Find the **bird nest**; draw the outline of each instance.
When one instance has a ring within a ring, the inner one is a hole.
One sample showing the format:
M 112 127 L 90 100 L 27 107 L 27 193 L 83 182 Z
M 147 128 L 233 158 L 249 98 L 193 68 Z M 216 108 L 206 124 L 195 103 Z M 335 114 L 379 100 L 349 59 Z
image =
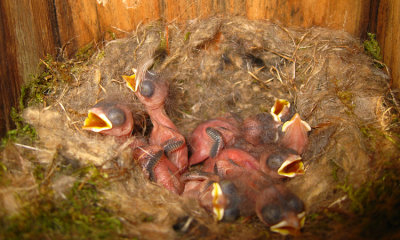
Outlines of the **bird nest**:
M 121 144 L 112 137 L 81 130 L 89 108 L 103 100 L 120 102 L 132 108 L 135 121 L 134 135 L 149 136 L 151 125 L 143 106 L 126 86 L 121 76 L 130 74 L 149 56 L 155 56 L 154 70 L 171 84 L 166 105 L 167 114 L 186 138 L 201 121 L 233 113 L 243 118 L 270 110 L 276 99 L 286 99 L 293 103 L 297 112 L 312 127 L 307 148 L 303 156 L 306 174 L 289 180 L 284 183 L 305 202 L 308 218 L 301 238 L 312 238 L 316 235 L 325 236 L 335 231 L 338 238 L 350 232 L 362 232 L 341 224 L 344 230 L 341 234 L 329 223 L 344 222 L 343 216 L 359 217 L 351 206 L 364 203 L 357 199 L 357 191 L 381 176 L 388 163 L 398 163 L 398 142 L 397 101 L 389 86 L 389 77 L 365 52 L 360 42 L 344 32 L 318 28 L 289 28 L 266 21 L 252 21 L 241 18 L 212 18 L 205 20 L 193 20 L 181 25 L 157 22 L 139 26 L 129 37 L 108 42 L 77 70 L 70 68 L 68 81 L 58 82 L 46 96 L 44 103 L 26 108 L 23 113 L 24 120 L 36 129 L 39 138 L 28 146 L 22 143 L 10 144 L 3 151 L 3 164 L 8 170 L 9 185 L 2 187 L 1 194 L 5 211 L 4 216 L 21 212 L 22 202 L 40 195 L 43 185 L 52 190 L 52 200 L 64 199 L 71 189 L 81 190 L 96 174 L 102 183 L 95 185 L 101 202 L 123 226 L 114 237 L 149 239 L 200 238 L 213 239 L 217 236 L 230 239 L 243 238 L 280 237 L 269 232 L 265 226 L 255 218 L 242 218 L 233 223 L 217 223 L 196 201 L 180 197 L 145 179 L 139 167 L 132 163 L 129 142 Z M 90 170 L 76 175 L 77 170 L 89 166 Z M 43 174 L 39 178 L 35 173 L 39 165 Z M 53 69 L 51 73 L 56 77 L 63 74 Z

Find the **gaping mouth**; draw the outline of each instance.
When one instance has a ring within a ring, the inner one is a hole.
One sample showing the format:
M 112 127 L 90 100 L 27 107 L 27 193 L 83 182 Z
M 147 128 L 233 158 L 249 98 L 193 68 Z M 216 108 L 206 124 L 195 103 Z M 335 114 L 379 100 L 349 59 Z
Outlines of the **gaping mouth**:
M 275 102 L 274 106 L 271 109 L 271 113 L 276 121 L 281 121 L 281 117 L 290 107 L 290 102 L 284 99 L 277 99 Z
M 301 125 L 303 129 L 305 129 L 306 133 L 307 131 L 311 131 L 311 126 L 305 121 L 301 120 L 300 116 L 297 112 L 292 118 L 291 120 L 284 123 L 282 127 L 282 132 L 286 132 L 291 125 L 293 125 L 297 124 Z
M 220 202 L 223 197 L 223 193 L 219 183 L 214 182 L 216 183 L 213 183 L 212 195 L 213 199 L 212 198 L 213 213 L 215 214 L 216 220 L 220 221 L 221 220 L 223 219 L 224 213 L 224 209 Z
M 293 235 L 295 236 L 300 234 L 300 229 L 304 226 L 305 222 L 305 212 L 304 212 L 297 214 L 298 224 L 295 225 L 297 226 L 292 226 L 295 224 L 292 224 L 286 220 L 284 220 L 270 227 L 270 229 L 271 231 L 279 233 L 283 235 L 289 235 L 287 234 Z
M 140 82 L 136 77 L 136 69 L 133 69 L 133 70 L 135 73 L 134 74 L 129 76 L 125 75 L 122 76 L 122 77 L 126 82 L 127 87 L 133 91 L 133 92 L 137 92 L 140 84 Z
M 104 113 L 97 114 L 89 110 L 88 115 L 88 116 L 85 120 L 82 129 L 87 130 L 89 130 L 95 132 L 100 132 L 106 130 L 108 130 L 112 128 L 112 124 L 109 120 L 105 115 Z
M 286 160 L 281 166 L 278 170 L 278 174 L 282 176 L 289 177 L 291 178 L 296 176 L 298 175 L 302 175 L 305 173 L 304 169 L 304 165 L 302 161 L 301 157 L 298 156 L 298 157 L 291 159 Z

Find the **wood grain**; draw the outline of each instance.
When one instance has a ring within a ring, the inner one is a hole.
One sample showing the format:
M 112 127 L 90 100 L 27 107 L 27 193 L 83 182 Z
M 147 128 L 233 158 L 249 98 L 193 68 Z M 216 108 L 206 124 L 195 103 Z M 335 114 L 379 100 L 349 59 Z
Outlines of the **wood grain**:
M 301 26 L 305 27 L 320 26 L 346 31 L 359 38 L 366 30 L 369 18 L 370 0 L 355 0 L 351 1 L 345 0 L 337 0 L 333 1 L 329 0 L 289 0 L 285 1 L 275 0 L 253 0 L 251 1 L 246 1 L 246 5 L 247 17 L 250 19 L 269 19 L 275 21 L 279 21 L 285 25 L 294 26 Z
M 315 26 L 322 26 L 346 31 L 357 37 L 365 35 L 368 23 L 371 0 L 356 0 L 352 1 L 344 0 L 289 0 L 285 1 L 275 0 L 200 0 L 196 1 L 188 0 L 104 0 L 100 1 L 92 0 L 55 0 L 55 4 L 61 45 L 68 45 L 67 49 L 70 54 L 91 41 L 101 41 L 108 33 L 113 32 L 118 37 L 123 37 L 126 33 L 134 30 L 139 23 L 146 23 L 153 20 L 163 19 L 169 22 L 183 22 L 190 19 L 205 18 L 214 15 L 236 15 L 245 16 L 251 19 L 269 19 L 280 22 L 285 25 L 310 27 Z
M 379 1 L 377 23 L 376 25 L 377 39 L 380 44 L 383 55 L 383 59 L 384 63 L 388 65 L 390 69 L 392 78 L 392 86 L 396 88 L 400 88 L 400 52 L 398 49 L 400 42 L 400 1 L 394 0 L 391 1 L 387 0 Z
M 56 54 L 57 35 L 54 29 L 53 22 L 54 9 L 51 0 L 41 1 L 36 1 L 22 0 L 18 1 L 10 0 L 2 0 L 0 3 L 0 27 L 2 40 L 0 44 L 0 53 L 1 57 L 0 68 L 0 93 L 1 97 L 0 134 L 2 135 L 12 127 L 9 115 L 11 107 L 17 105 L 20 89 L 23 82 L 28 80 L 31 74 L 36 74 L 39 60 L 47 54 Z
M 22 79 L 19 75 L 16 50 L 16 37 L 14 31 L 8 27 L 12 24 L 12 20 L 9 16 L 10 8 L 9 2 L 5 1 L 0 1 L 0 17 L 1 21 L 0 28 L 1 39 L 5 40 L 7 41 L 0 41 L 0 49 L 1 53 L 0 62 L 0 98 L 1 102 L 0 109 L 0 132 L 2 136 L 4 133 L 12 127 L 9 115 L 11 107 L 16 105 L 17 101 L 18 91 L 21 85 Z

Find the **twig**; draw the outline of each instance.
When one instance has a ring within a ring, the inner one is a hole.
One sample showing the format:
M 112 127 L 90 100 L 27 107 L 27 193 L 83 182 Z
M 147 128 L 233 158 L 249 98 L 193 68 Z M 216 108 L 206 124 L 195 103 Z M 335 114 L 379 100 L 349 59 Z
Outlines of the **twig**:
M 395 96 L 394 95 L 392 90 L 390 86 L 387 87 L 389 87 L 389 91 L 393 101 L 396 107 L 397 112 L 400 113 L 400 109 L 399 104 L 397 101 Z
M 347 195 L 344 196 L 338 199 L 329 205 L 328 208 L 330 208 L 337 204 L 341 203 L 342 202 L 347 199 Z
M 41 149 L 34 147 L 22 144 L 16 143 L 14 143 L 14 145 L 20 147 L 25 148 L 31 150 L 44 152 L 51 153 L 51 151 L 47 150 Z
M 299 42 L 296 46 L 295 50 L 292 55 L 292 58 L 295 59 L 295 56 L 298 50 L 299 49 L 301 44 L 305 38 L 309 33 L 309 31 L 307 32 L 301 37 Z
M 107 96 L 107 92 L 105 88 L 100 84 L 99 83 L 99 87 Z
M 58 102 L 58 103 L 62 109 L 65 113 L 66 116 L 69 122 L 70 121 L 71 123 L 71 118 L 69 117 L 66 111 L 66 110 L 62 104 L 63 103 Z
M 199 120 L 203 120 L 199 118 L 184 112 L 178 109 L 176 110 L 185 116 L 192 119 Z
M 289 61 L 293 61 L 293 58 L 290 57 L 283 54 L 277 52 L 271 49 L 269 49 L 265 48 L 264 50 L 268 51 L 285 59 Z
M 136 62 L 137 59 L 137 55 L 136 53 L 138 49 L 142 46 L 146 38 L 147 34 L 146 30 L 144 30 L 144 36 L 140 42 L 139 41 L 139 36 L 137 33 L 137 38 L 138 44 L 135 49 L 134 52 L 134 58 Z
M 172 62 L 180 56 L 180 51 L 178 50 L 173 56 L 165 60 L 161 67 L 160 66 L 160 70 L 166 69 L 164 68 L 166 67 Z
M 278 26 L 287 33 L 291 40 L 292 40 L 294 47 L 296 47 L 296 44 L 294 39 L 291 34 L 285 27 L 278 25 L 276 26 Z
M 261 80 L 253 73 L 249 71 L 247 73 L 255 79 L 259 81 Z
M 261 87 L 265 88 L 263 89 L 268 89 L 268 86 L 253 73 L 249 71 L 247 73 L 261 84 Z
M 283 83 L 283 82 L 280 75 L 278 70 L 275 66 L 271 66 L 270 71 L 270 73 L 276 77 L 281 83 L 282 85 Z M 273 71 L 277 72 L 276 73 L 276 75 L 275 75 Z
M 114 26 L 111 26 L 111 28 L 112 28 L 123 33 L 130 34 L 130 32 L 126 31 Z

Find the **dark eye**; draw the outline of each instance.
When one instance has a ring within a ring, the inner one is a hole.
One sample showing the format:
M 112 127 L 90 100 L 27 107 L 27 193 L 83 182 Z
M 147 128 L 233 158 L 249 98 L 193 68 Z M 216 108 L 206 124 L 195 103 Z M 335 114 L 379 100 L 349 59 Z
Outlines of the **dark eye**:
M 226 209 L 224 211 L 223 221 L 232 222 L 239 218 L 240 214 L 240 210 L 239 210 L 238 206 L 234 206 Z
M 273 170 L 278 170 L 281 166 L 284 161 L 283 157 L 279 153 L 275 153 L 268 157 L 267 162 L 268 167 Z
M 297 213 L 300 213 L 304 211 L 304 204 L 297 196 L 293 194 L 290 194 L 285 197 L 287 201 L 286 205 L 287 203 L 288 208 L 293 210 Z
M 224 215 L 223 220 L 229 222 L 234 221 L 240 216 L 240 212 L 239 208 L 241 200 L 236 187 L 232 182 L 227 180 L 224 180 L 219 183 L 223 192 L 227 197 L 229 199 L 229 203 L 227 207 L 224 212 Z
M 114 107 L 109 110 L 107 114 L 108 119 L 110 120 L 114 127 L 115 126 L 119 126 L 123 124 L 126 120 L 126 117 L 124 111 L 118 108 L 116 108 Z
M 221 189 L 224 194 L 229 198 L 229 202 L 228 207 L 230 208 L 235 207 L 240 205 L 241 200 L 241 196 L 240 196 L 236 187 L 232 182 L 227 180 L 224 180 L 220 182 Z
M 146 80 L 142 82 L 140 88 L 140 93 L 145 97 L 152 97 L 154 93 L 155 87 L 153 82 L 148 80 Z
M 237 190 L 235 186 L 231 181 L 224 180 L 220 182 L 220 185 L 222 190 L 224 194 L 231 195 L 237 195 Z
M 271 225 L 273 225 L 277 223 L 282 219 L 281 212 L 281 211 L 278 205 L 267 205 L 263 207 L 261 211 L 262 215 L 264 221 Z

